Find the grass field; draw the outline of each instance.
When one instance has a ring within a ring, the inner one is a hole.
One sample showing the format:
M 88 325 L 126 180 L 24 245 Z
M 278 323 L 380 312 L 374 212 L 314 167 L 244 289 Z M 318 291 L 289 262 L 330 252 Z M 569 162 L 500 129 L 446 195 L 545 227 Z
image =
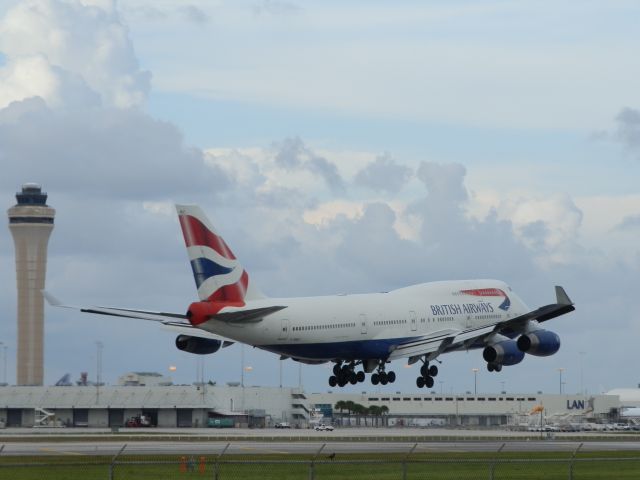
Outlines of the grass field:
M 308 456 L 292 455 L 229 455 L 215 464 L 215 457 L 183 458 L 172 456 L 122 456 L 110 471 L 111 457 L 53 456 L 27 457 L 0 457 L 0 479 L 15 480 L 40 480 L 141 479 L 170 480 L 203 478 L 225 480 L 289 480 L 310 478 L 310 460 Z M 513 452 L 500 454 L 497 461 L 494 453 L 467 453 L 415 454 L 404 464 L 402 455 L 355 455 L 339 454 L 332 460 L 325 455 L 319 457 L 313 467 L 315 479 L 356 480 L 360 479 L 387 480 L 405 478 L 409 480 L 428 479 L 488 479 L 493 464 L 494 479 L 532 480 L 537 479 L 551 480 L 569 479 L 570 457 L 566 452 L 532 452 L 527 454 Z M 640 479 L 640 452 L 607 452 L 580 453 L 573 466 L 573 480 L 610 479 Z M 406 478 L 402 474 L 406 467 Z

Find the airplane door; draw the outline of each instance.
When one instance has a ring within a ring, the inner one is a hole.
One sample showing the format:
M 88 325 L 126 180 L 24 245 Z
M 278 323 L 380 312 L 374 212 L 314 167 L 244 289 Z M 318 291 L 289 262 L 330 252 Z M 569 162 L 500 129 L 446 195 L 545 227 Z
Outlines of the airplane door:
M 289 326 L 289 320 L 287 319 L 282 319 L 281 322 L 281 330 L 280 330 L 278 339 L 281 340 L 285 340 L 288 338 Z
M 361 329 L 361 334 L 366 334 L 367 332 L 367 318 L 365 314 L 360 314 L 359 319 L 360 317 Z
M 411 331 L 416 331 L 417 329 L 417 316 L 415 311 L 410 311 L 409 313 L 409 317 L 410 321 Z

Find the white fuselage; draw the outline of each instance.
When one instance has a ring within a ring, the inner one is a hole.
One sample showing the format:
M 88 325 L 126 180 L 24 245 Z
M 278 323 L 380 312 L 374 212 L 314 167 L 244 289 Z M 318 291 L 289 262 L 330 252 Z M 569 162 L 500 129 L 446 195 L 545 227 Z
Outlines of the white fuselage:
M 204 330 L 270 351 L 295 358 L 313 360 L 386 358 L 397 344 L 438 331 L 449 330 L 462 330 L 494 324 L 528 313 L 528 308 L 505 282 L 493 280 L 463 280 L 434 282 L 415 285 L 384 293 L 288 298 L 269 298 L 248 302 L 245 308 L 259 308 L 277 305 L 287 307 L 254 323 L 229 323 L 213 319 L 198 326 Z M 492 296 L 473 296 L 462 291 L 497 289 L 507 294 L 504 298 Z M 234 311 L 230 308 L 223 311 Z M 505 306 L 505 298 L 509 304 Z

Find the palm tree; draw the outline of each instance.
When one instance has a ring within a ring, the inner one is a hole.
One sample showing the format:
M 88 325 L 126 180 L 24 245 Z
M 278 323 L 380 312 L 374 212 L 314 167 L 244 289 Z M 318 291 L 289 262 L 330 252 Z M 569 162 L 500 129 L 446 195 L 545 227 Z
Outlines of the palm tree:
M 365 413 L 366 413 L 366 408 L 362 405 L 358 403 L 354 403 L 353 407 L 353 411 L 356 415 L 356 425 L 360 427 L 361 421 L 361 415 Z M 366 424 L 366 419 L 365 422 Z
M 353 401 L 346 401 L 345 404 L 345 408 L 347 409 L 349 417 L 350 417 L 353 411 L 355 404 Z M 349 425 L 351 425 L 351 419 L 349 422 Z
M 340 423 L 342 427 L 344 423 L 344 417 L 343 410 L 347 409 L 346 401 L 340 400 L 339 401 L 338 400 L 334 406 L 334 410 L 339 410 L 341 419 Z
M 381 411 L 382 412 L 380 412 L 383 417 L 389 413 L 389 408 L 385 405 L 383 405 L 380 407 Z M 386 420 L 384 423 L 388 428 L 388 423 Z
M 375 417 L 376 427 L 380 426 L 379 425 L 379 418 L 381 414 L 381 407 L 376 405 L 371 405 L 368 409 L 368 413 L 373 416 Z

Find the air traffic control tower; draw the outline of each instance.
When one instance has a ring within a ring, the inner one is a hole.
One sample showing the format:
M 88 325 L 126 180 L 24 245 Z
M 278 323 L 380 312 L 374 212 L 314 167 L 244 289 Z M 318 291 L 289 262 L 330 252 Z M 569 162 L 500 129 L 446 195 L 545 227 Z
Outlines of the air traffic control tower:
M 44 300 L 41 292 L 44 288 L 45 282 L 48 241 L 54 226 L 55 210 L 46 205 L 47 194 L 42 192 L 40 184 L 27 183 L 22 186 L 22 191 L 16 194 L 17 204 L 8 210 L 9 225 L 14 241 L 15 249 L 17 287 L 17 320 L 18 332 L 17 355 L 17 385 L 43 385 L 44 323 Z

